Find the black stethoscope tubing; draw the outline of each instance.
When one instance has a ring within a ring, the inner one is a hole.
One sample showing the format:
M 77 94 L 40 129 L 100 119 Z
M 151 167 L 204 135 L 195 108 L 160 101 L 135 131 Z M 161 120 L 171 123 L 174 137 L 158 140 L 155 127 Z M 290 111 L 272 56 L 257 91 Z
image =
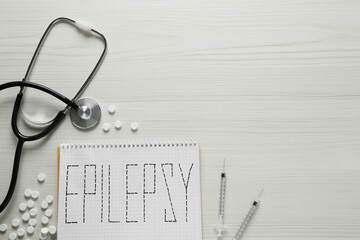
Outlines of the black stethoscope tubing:
M 69 18 L 63 17 L 59 17 L 51 22 L 45 31 L 40 40 L 34 53 L 27 70 L 24 78 L 23 81 L 27 81 L 33 67 L 41 48 L 47 37 L 50 32 L 55 25 L 57 23 L 63 21 L 73 24 L 75 24 L 75 21 Z M 104 44 L 104 49 L 100 57 L 95 66 L 86 80 L 74 97 L 73 100 L 77 100 L 86 88 L 94 76 L 100 66 L 100 65 L 104 58 L 107 50 L 107 41 L 103 34 L 93 29 L 90 31 L 96 34 L 103 40 Z
M 28 82 L 28 78 L 34 65 L 41 48 L 49 33 L 56 23 L 64 21 L 75 25 L 75 21 L 69 18 L 61 17 L 52 21 L 47 28 L 41 38 L 34 53 L 27 70 L 25 76 L 22 81 L 17 81 L 5 83 L 0 85 L 0 91 L 9 88 L 16 87 L 20 87 L 20 91 L 17 95 L 14 105 L 12 115 L 11 126 L 14 133 L 18 140 L 14 158 L 14 161 L 11 179 L 8 191 L 3 201 L 0 206 L 0 213 L 3 212 L 9 203 L 13 195 L 16 185 L 22 149 L 25 142 L 38 140 L 46 136 L 56 128 L 66 115 L 67 111 L 72 108 L 76 110 L 80 107 L 74 102 L 77 100 L 89 84 L 97 71 L 107 52 L 107 42 L 105 37 L 99 32 L 93 29 L 89 30 L 97 35 L 104 41 L 104 49 L 98 61 L 88 77 L 72 100 L 49 88 L 40 84 Z M 33 88 L 42 91 L 51 95 L 68 105 L 63 110 L 59 111 L 49 126 L 39 133 L 31 136 L 26 136 L 19 131 L 17 124 L 17 120 L 25 87 Z

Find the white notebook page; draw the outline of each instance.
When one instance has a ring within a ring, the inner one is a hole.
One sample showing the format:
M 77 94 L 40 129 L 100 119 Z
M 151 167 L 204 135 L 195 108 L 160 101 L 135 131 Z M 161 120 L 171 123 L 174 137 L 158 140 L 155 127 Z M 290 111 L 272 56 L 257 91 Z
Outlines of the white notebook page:
M 77 144 L 67 143 L 60 146 L 59 177 L 58 224 L 58 240 L 78 239 L 83 240 L 101 239 L 166 240 L 198 240 L 202 239 L 201 224 L 201 198 L 199 152 L 198 143 L 193 141 L 174 142 L 137 142 Z

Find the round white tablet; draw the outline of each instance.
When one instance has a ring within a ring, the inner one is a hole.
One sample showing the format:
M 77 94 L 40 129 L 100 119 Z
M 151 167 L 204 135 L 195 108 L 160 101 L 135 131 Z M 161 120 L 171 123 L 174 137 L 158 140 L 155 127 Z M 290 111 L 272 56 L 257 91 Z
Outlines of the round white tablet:
M 50 225 L 49 230 L 50 235 L 55 235 L 57 231 L 57 230 L 55 226 L 51 226 Z
M 17 231 L 17 236 L 21 238 L 25 235 L 25 232 L 23 228 L 19 228 Z
M 27 209 L 27 205 L 25 203 L 21 203 L 19 206 L 19 210 L 22 212 L 23 212 Z
M 49 222 L 49 218 L 45 216 L 43 216 L 41 220 L 41 221 L 43 225 L 47 225 Z
M 1 224 L 0 227 L 0 232 L 2 233 L 6 232 L 7 228 L 7 225 L 5 224 Z
M 136 131 L 138 130 L 138 123 L 134 122 L 132 122 L 131 125 L 131 130 L 135 132 Z
M 36 217 L 37 213 L 37 209 L 35 208 L 33 208 L 29 210 L 29 213 L 31 217 Z
M 27 207 L 30 209 L 34 207 L 35 205 L 34 201 L 30 200 L 28 200 L 27 203 Z
M 26 229 L 26 230 L 28 234 L 28 235 L 32 235 L 34 232 L 35 228 L 32 226 L 28 226 Z
M 30 189 L 26 189 L 24 192 L 25 199 L 26 198 L 30 198 L 32 191 Z
M 49 205 L 50 204 L 53 202 L 53 196 L 52 195 L 48 195 L 47 197 L 46 195 L 46 203 L 47 201 Z
M 30 217 L 29 213 L 24 213 L 22 216 L 22 220 L 25 222 L 29 221 Z
M 108 123 L 104 123 L 103 126 L 103 131 L 108 132 L 110 129 L 110 124 Z
M 116 110 L 116 107 L 114 105 L 110 105 L 108 108 L 108 112 L 111 114 L 114 114 Z
M 35 200 L 37 200 L 39 196 L 39 192 L 35 191 L 34 190 L 31 194 L 31 198 Z
M 45 216 L 49 218 L 52 216 L 53 212 L 51 209 L 47 209 L 45 212 Z
M 19 219 L 13 219 L 12 222 L 12 227 L 17 228 L 18 227 L 20 223 Z
M 49 229 L 47 228 L 41 228 L 41 234 L 43 235 L 47 235 L 49 231 Z
M 46 240 L 47 239 L 47 235 L 40 234 L 39 239 L 42 240 Z
M 116 120 L 118 121 L 115 121 L 114 125 L 116 129 L 121 129 L 122 125 L 122 122 L 120 120 Z
M 44 211 L 45 210 L 48 208 L 48 203 L 46 201 L 42 201 L 41 203 L 41 207 Z
M 30 219 L 28 223 L 30 226 L 35 227 L 37 222 L 37 220 L 35 219 Z
M 41 183 L 45 181 L 45 174 L 41 173 L 38 175 L 38 181 Z
M 17 234 L 15 233 L 10 233 L 9 236 L 9 240 L 16 240 L 17 238 Z

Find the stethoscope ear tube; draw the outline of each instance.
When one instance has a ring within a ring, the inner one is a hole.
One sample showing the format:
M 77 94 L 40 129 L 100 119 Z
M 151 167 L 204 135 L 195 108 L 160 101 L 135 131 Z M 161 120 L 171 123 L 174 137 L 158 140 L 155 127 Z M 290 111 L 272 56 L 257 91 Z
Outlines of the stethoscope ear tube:
M 32 88 L 37 89 L 44 92 L 49 94 L 63 102 L 67 105 L 71 107 L 71 108 L 78 109 L 79 107 L 75 102 L 71 100 L 54 90 L 40 84 L 32 82 L 20 81 L 11 81 L 13 82 L 8 82 L 0 85 L 0 91 L 5 89 L 15 87 L 20 87 L 22 90 L 24 87 L 28 87 Z
M 89 25 L 81 21 L 76 21 L 72 19 L 65 17 L 59 17 L 52 21 L 48 26 L 41 38 L 33 55 L 23 79 L 24 82 L 27 82 L 37 58 L 44 43 L 47 37 L 53 28 L 57 23 L 63 22 L 68 23 L 76 27 L 86 33 L 91 33 L 100 38 L 104 42 L 104 47 L 100 57 L 99 58 L 90 74 L 89 75 L 72 100 L 78 100 L 81 95 L 89 84 L 95 75 L 105 57 L 107 50 L 107 41 L 104 35 L 94 29 Z M 20 90 L 23 91 L 23 89 Z
M 88 24 L 84 22 L 79 20 L 75 20 L 65 17 L 59 17 L 52 21 L 48 26 L 41 38 L 33 55 L 22 82 L 28 82 L 31 72 L 39 54 L 43 45 L 52 29 L 54 28 L 56 24 L 61 23 L 67 23 L 74 26 L 78 29 L 83 33 L 87 35 L 92 35 L 101 39 L 104 44 L 104 48 L 100 56 L 93 69 L 82 85 L 78 91 L 72 99 L 73 103 L 78 100 L 95 75 L 105 57 L 107 50 L 107 41 L 104 35 L 94 29 Z M 53 120 L 45 119 L 46 120 L 33 119 L 19 108 L 22 115 L 26 121 L 28 123 L 32 126 L 39 127 L 43 128 L 45 126 L 49 126 Z M 73 106 L 72 107 L 73 111 L 78 109 Z M 23 87 L 20 92 L 24 91 Z M 72 104 L 66 103 L 70 106 Z

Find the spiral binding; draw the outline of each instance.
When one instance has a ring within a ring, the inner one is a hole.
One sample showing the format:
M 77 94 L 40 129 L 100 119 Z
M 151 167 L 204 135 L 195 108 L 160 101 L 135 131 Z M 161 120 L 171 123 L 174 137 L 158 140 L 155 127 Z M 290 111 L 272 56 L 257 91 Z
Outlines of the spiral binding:
M 91 142 L 87 143 L 75 142 L 66 142 L 60 144 L 60 148 L 65 150 L 66 149 L 105 149 L 110 148 L 108 149 L 119 148 L 145 148 L 143 147 L 149 148 L 172 147 L 181 147 L 196 146 L 199 144 L 194 140 L 182 139 L 162 140 L 158 140 L 152 139 L 154 140 L 132 140 L 116 142 L 116 141 Z

